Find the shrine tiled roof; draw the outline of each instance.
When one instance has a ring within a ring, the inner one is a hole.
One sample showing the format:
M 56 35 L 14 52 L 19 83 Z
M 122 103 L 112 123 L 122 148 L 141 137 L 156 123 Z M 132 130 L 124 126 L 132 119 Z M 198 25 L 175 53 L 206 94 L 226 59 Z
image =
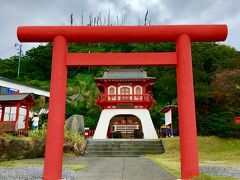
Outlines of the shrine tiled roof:
M 155 79 L 155 77 L 148 77 L 146 71 L 144 71 L 141 69 L 111 69 L 107 71 L 106 71 L 103 76 L 102 78 L 95 78 L 96 80 L 100 79 L 98 80 L 105 79 Z
M 174 105 L 168 105 L 164 107 L 160 110 L 160 112 L 165 113 L 169 111 L 170 110 L 174 110 L 178 108 L 178 106 Z
M 23 93 L 19 94 L 12 94 L 0 95 L 0 102 L 7 101 L 20 101 L 24 99 L 28 96 L 32 94 L 29 93 Z

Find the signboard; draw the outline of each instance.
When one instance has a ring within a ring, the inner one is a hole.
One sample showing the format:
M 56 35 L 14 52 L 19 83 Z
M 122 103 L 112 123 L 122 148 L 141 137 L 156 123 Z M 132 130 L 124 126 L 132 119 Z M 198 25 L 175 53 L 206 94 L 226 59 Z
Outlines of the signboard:
M 234 117 L 234 121 L 236 124 L 240 124 L 240 117 L 236 117 L 235 119 Z
M 168 125 L 172 123 L 172 112 L 171 111 L 173 110 L 170 110 L 166 112 L 165 115 L 165 125 Z
M 118 103 L 117 106 L 118 109 L 132 109 L 133 108 L 133 104 L 131 103 Z
M 7 94 L 14 94 L 19 92 L 19 90 L 11 88 L 7 88 Z

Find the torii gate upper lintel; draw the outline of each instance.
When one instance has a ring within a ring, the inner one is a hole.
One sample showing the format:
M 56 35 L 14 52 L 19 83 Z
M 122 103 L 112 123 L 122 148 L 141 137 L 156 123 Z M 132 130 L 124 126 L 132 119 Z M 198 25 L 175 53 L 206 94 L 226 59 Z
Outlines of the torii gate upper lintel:
M 181 163 L 181 175 L 183 179 L 188 179 L 199 175 L 197 136 L 195 108 L 192 69 L 191 42 L 224 41 L 227 36 L 228 30 L 226 25 L 162 25 L 158 26 L 24 26 L 18 27 L 17 33 L 19 41 L 24 42 L 53 42 L 52 67 L 51 80 L 49 113 L 44 168 L 44 179 L 49 180 L 61 179 L 62 173 L 62 161 L 64 137 L 65 103 L 66 99 L 67 69 L 68 66 L 129 66 L 137 65 L 144 66 L 176 66 L 178 104 L 180 139 Z M 176 52 L 145 53 L 68 53 L 68 43 L 71 42 L 176 42 Z

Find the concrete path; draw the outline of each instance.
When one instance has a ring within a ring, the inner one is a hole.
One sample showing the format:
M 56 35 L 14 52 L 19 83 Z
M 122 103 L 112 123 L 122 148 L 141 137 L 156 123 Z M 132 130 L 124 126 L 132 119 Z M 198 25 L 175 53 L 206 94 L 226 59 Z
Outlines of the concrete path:
M 156 165 L 153 161 L 147 159 L 142 157 L 64 157 L 64 165 L 79 164 L 87 164 L 87 167 L 79 171 L 74 171 L 70 168 L 64 166 L 62 176 L 64 180 L 175 180 L 176 178 L 170 173 Z M 28 162 L 29 166 L 2 167 L 0 165 L 0 179 L 9 180 L 15 179 L 18 180 L 41 180 L 43 175 L 43 157 L 38 159 L 33 159 L 19 160 L 15 162 L 19 162 Z M 41 164 L 40 166 L 30 165 L 35 163 Z
M 172 180 L 177 179 L 172 174 L 161 168 L 154 163 L 150 160 L 144 158 L 138 157 L 88 157 L 84 158 L 79 158 L 82 164 L 85 162 L 89 164 L 88 166 L 76 174 L 77 179 L 98 180 Z M 68 160 L 64 162 L 67 163 Z

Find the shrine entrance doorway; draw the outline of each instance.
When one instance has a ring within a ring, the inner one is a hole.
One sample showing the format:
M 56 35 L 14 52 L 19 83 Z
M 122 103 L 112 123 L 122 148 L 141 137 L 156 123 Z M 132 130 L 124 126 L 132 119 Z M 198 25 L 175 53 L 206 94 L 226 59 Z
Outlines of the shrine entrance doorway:
M 107 134 L 108 138 L 114 138 L 131 139 L 143 139 L 144 134 L 143 133 L 141 121 L 139 118 L 133 115 L 116 115 L 118 116 L 114 116 L 110 121 L 108 128 L 108 132 Z

